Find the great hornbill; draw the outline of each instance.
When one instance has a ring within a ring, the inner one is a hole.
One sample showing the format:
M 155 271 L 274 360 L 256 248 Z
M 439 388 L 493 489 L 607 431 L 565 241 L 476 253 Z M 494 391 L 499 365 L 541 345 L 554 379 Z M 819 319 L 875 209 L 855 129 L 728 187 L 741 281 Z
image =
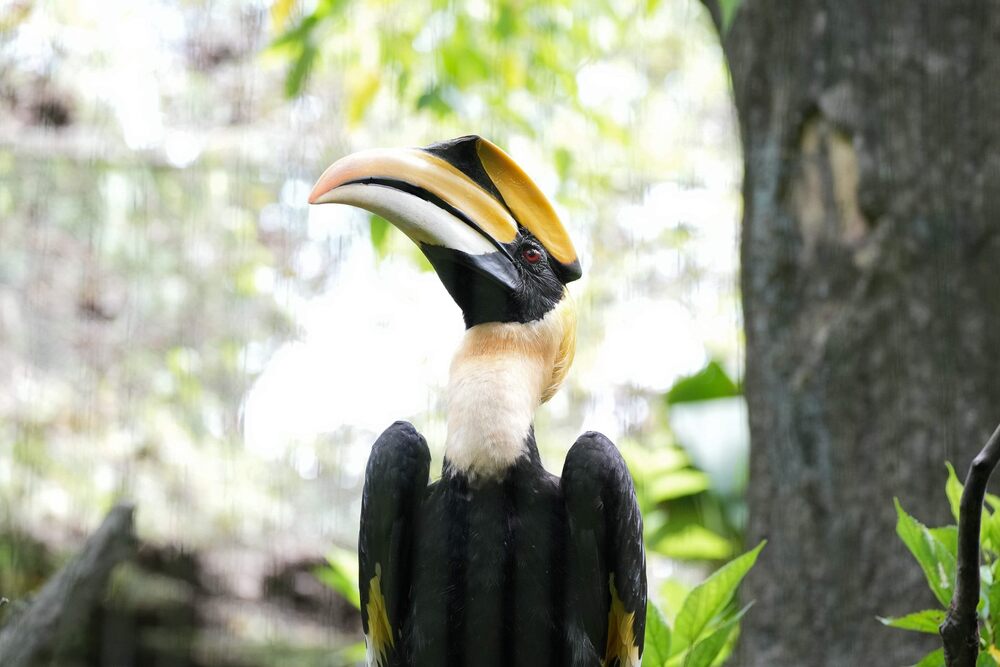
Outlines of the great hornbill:
M 561 479 L 547 472 L 541 463 L 532 427 L 534 410 L 556 392 L 574 356 L 576 315 L 566 285 L 582 274 L 572 242 L 546 197 L 517 164 L 497 146 L 477 136 L 467 136 L 419 149 L 371 150 L 349 155 L 327 168 L 310 195 L 310 203 L 341 203 L 362 207 L 387 219 L 417 243 L 462 311 L 467 331 L 451 366 L 447 406 L 448 427 L 442 477 L 428 485 L 430 456 L 425 440 L 408 422 L 395 422 L 375 442 L 366 468 L 359 541 L 361 607 L 369 665 L 429 667 L 638 666 L 642 654 L 646 606 L 646 580 L 641 518 L 630 474 L 616 447 L 599 432 L 584 433 L 567 454 Z

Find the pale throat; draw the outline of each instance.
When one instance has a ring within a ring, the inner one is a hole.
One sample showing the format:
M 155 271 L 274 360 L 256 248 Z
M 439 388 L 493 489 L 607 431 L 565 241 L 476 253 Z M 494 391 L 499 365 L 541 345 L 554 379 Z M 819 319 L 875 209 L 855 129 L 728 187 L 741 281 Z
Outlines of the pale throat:
M 565 331 L 565 319 L 558 306 L 540 320 L 529 323 L 490 323 L 474 326 L 468 330 L 452 362 L 448 390 L 448 427 L 445 456 L 451 468 L 473 478 L 497 477 L 528 453 L 527 441 L 536 409 L 555 389 L 561 374 L 554 381 L 554 369 L 560 361 Z

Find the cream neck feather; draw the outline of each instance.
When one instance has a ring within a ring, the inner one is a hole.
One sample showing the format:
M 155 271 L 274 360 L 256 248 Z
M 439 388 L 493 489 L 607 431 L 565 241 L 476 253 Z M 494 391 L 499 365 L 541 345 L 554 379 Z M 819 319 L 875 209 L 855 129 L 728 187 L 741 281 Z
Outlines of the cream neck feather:
M 448 430 L 445 455 L 451 467 L 473 478 L 498 476 L 528 452 L 526 443 L 536 408 L 555 393 L 571 363 L 575 346 L 575 312 L 567 293 L 557 306 L 540 320 L 528 323 L 490 323 L 474 326 L 468 330 L 452 362 L 448 391 Z

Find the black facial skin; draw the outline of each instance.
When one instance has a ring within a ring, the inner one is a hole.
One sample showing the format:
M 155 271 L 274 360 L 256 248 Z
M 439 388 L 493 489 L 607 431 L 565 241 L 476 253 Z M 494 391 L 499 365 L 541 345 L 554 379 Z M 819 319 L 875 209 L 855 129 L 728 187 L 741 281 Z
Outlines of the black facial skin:
M 564 287 L 552 267 L 547 252 L 531 235 L 521 228 L 516 241 L 505 245 L 506 253 L 498 252 L 482 255 L 470 255 L 441 246 L 421 245 L 422 249 L 451 296 L 461 308 L 467 328 L 487 322 L 531 322 L 542 318 L 562 299 Z M 530 248 L 538 252 L 541 257 L 536 263 L 525 260 L 524 251 Z

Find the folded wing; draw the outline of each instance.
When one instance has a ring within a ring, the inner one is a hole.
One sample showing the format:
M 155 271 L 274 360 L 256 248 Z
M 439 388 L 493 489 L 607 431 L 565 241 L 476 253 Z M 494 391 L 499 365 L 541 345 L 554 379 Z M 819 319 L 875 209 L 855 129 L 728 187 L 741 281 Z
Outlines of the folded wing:
M 563 468 L 562 485 L 566 504 L 569 530 L 568 557 L 568 642 L 571 664 L 607 667 L 638 667 L 643 649 L 647 588 L 641 517 L 631 476 L 618 450 L 604 435 L 589 431 L 579 438 L 568 454 Z
M 362 615 L 369 666 L 394 667 L 405 664 L 400 633 L 407 611 L 413 560 L 413 530 L 416 514 L 428 482 L 430 455 L 425 439 L 408 422 L 395 422 L 374 443 L 367 466 L 362 504 L 359 541 L 359 581 Z

